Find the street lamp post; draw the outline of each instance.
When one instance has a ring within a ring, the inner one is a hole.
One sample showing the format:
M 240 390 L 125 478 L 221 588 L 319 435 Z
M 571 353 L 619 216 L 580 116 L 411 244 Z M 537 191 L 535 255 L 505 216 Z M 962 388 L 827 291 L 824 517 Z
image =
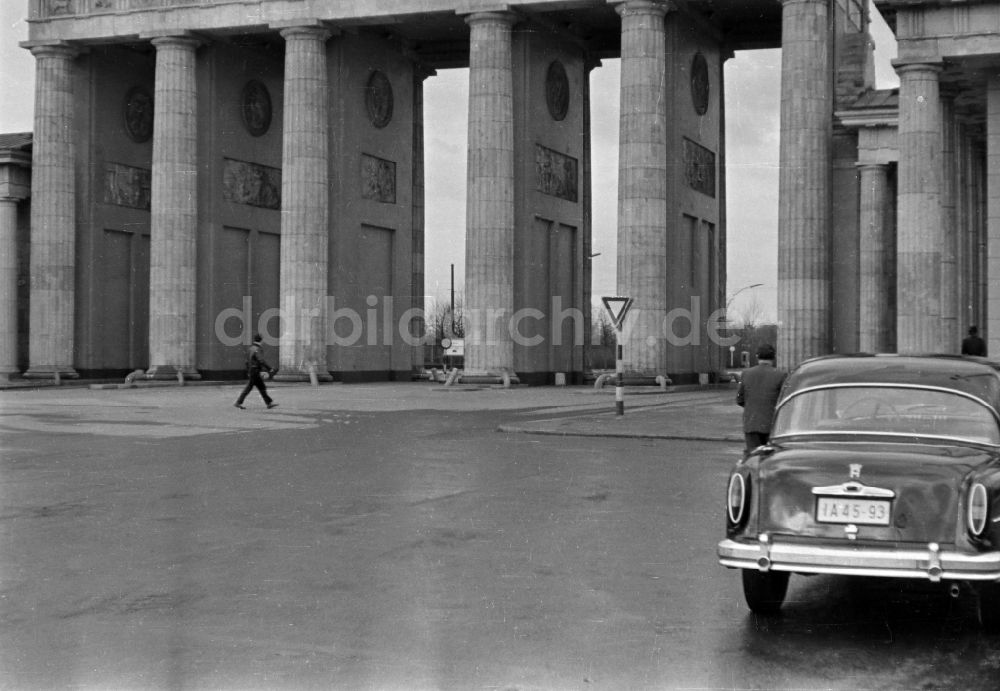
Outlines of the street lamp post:
M 759 287 L 765 284 L 761 283 L 754 283 L 743 287 L 738 290 L 730 296 L 726 303 L 726 318 L 727 322 L 729 321 L 728 314 L 728 310 L 734 299 L 742 292 L 746 290 Z

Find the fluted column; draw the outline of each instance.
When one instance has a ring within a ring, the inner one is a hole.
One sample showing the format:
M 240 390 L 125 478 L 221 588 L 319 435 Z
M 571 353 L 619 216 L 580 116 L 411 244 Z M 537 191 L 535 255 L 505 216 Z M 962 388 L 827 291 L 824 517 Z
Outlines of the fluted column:
M 17 364 L 17 343 L 18 329 L 17 320 L 18 268 L 17 245 L 17 214 L 18 198 L 6 196 L 0 196 L 0 381 L 6 380 L 19 371 Z M 0 195 L 3 193 L 4 181 L 0 180 Z
M 894 272 L 889 270 L 894 261 L 894 248 L 889 243 L 887 206 L 891 203 L 888 192 L 888 166 L 884 164 L 859 164 L 860 182 L 860 266 L 859 347 L 862 352 L 888 352 L 894 325 L 890 320 L 890 293 L 893 288 Z
M 180 371 L 187 378 L 200 378 L 196 368 L 196 238 L 198 221 L 197 210 L 197 90 L 195 53 L 200 42 L 188 37 L 170 36 L 151 40 L 156 49 L 156 62 L 152 158 L 150 250 L 149 378 L 175 379 Z
M 807 358 L 829 352 L 829 224 L 831 99 L 827 0 L 782 0 L 782 49 L 778 248 L 778 313 L 779 323 L 777 357 L 780 368 L 790 368 Z
M 513 313 L 514 227 L 515 219 L 514 192 L 512 27 L 516 16 L 503 12 L 486 12 L 469 15 L 466 20 L 471 29 L 470 43 L 468 157 L 465 324 L 465 375 L 513 372 L 513 339 L 508 326 Z
M 987 110 L 986 213 L 987 217 L 986 230 L 987 243 L 986 252 L 987 257 L 986 278 L 986 335 L 988 356 L 995 357 L 1000 353 L 1000 76 L 991 73 L 987 86 Z
M 281 30 L 285 43 L 284 108 L 280 278 L 281 305 L 284 328 L 280 337 L 280 380 L 308 380 L 312 369 L 320 380 L 331 380 L 327 365 L 326 332 L 326 303 L 329 269 L 328 245 L 329 223 L 329 103 L 326 44 L 331 32 L 319 26 L 301 26 Z
M 667 248 L 667 215 L 666 104 L 669 97 L 666 91 L 665 3 L 646 0 L 630 0 L 617 7 L 621 23 L 618 237 L 617 242 L 617 287 L 619 294 L 633 298 L 633 306 L 626 320 L 623 338 L 623 365 L 627 373 L 645 375 L 665 374 L 665 321 L 667 306 L 666 256 Z
M 897 321 L 898 351 L 902 353 L 938 352 L 944 349 L 944 335 L 941 331 L 941 263 L 944 237 L 940 204 L 941 180 L 941 105 L 939 99 L 939 66 L 927 64 L 896 65 L 900 81 L 898 143 L 899 147 L 898 190 L 898 245 Z
M 411 336 L 420 343 L 412 348 L 412 365 L 423 366 L 425 358 L 424 343 L 426 332 L 426 324 L 423 316 L 425 289 L 425 164 L 424 141 L 424 80 L 436 72 L 415 65 L 413 80 L 414 95 L 413 136 L 412 218 L 411 309 L 418 310 L 419 318 L 415 317 L 410 319 Z
M 34 46 L 31 50 L 36 59 L 36 76 L 32 168 L 29 346 L 29 368 L 23 376 L 30 378 L 78 377 L 73 367 L 75 290 L 75 159 L 72 139 L 75 134 L 72 67 L 76 51 L 65 45 Z
M 940 265 L 941 269 L 940 298 L 942 345 L 944 352 L 958 353 L 966 330 L 960 322 L 960 297 L 958 259 L 959 232 L 957 223 L 956 152 L 957 129 L 954 96 L 943 96 L 941 100 L 942 152 L 940 171 L 940 196 L 942 237 Z

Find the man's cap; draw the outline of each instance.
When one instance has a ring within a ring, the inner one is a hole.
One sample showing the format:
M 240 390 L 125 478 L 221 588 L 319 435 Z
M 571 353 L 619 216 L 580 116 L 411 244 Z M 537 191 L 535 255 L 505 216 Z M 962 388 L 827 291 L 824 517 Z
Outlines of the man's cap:
M 757 359 L 774 360 L 776 355 L 774 346 L 766 343 L 759 346 L 757 350 Z

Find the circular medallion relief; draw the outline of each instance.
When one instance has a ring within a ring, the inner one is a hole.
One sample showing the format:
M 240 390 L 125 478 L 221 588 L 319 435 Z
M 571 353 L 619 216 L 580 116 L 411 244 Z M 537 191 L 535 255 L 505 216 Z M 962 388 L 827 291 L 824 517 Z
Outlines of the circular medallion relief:
M 377 128 L 383 128 L 390 122 L 393 114 L 393 96 L 391 84 L 386 75 L 380 71 L 374 71 L 369 78 L 365 90 L 365 104 L 371 123 Z
M 242 89 L 240 104 L 241 115 L 245 127 L 250 134 L 256 137 L 265 134 L 270 127 L 272 116 L 272 103 L 268 89 L 263 83 L 257 80 L 249 80 Z
M 127 134 L 135 143 L 141 143 L 150 140 L 153 130 L 154 105 L 152 96 L 146 88 L 139 86 L 134 86 L 127 92 L 123 108 L 123 114 L 124 126 Z
M 546 77 L 546 101 L 549 112 L 552 118 L 557 121 L 562 121 L 567 115 L 569 104 L 569 85 L 567 75 L 563 64 L 557 60 L 550 63 Z
M 710 84 L 709 75 L 707 62 L 703 54 L 699 52 L 694 55 L 692 60 L 690 77 L 691 83 L 691 91 L 694 108 L 698 115 L 703 115 L 708 111 Z

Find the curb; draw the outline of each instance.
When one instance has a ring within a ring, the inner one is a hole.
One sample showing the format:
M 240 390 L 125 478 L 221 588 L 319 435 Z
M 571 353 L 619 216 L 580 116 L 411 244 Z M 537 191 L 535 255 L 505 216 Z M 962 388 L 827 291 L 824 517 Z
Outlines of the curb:
M 592 431 L 578 431 L 534 429 L 503 425 L 497 428 L 497 432 L 558 436 L 567 436 L 619 438 L 657 439 L 736 443 L 741 443 L 745 440 L 740 437 L 725 435 L 721 436 L 691 435 L 680 433 L 654 433 L 632 432 Z

